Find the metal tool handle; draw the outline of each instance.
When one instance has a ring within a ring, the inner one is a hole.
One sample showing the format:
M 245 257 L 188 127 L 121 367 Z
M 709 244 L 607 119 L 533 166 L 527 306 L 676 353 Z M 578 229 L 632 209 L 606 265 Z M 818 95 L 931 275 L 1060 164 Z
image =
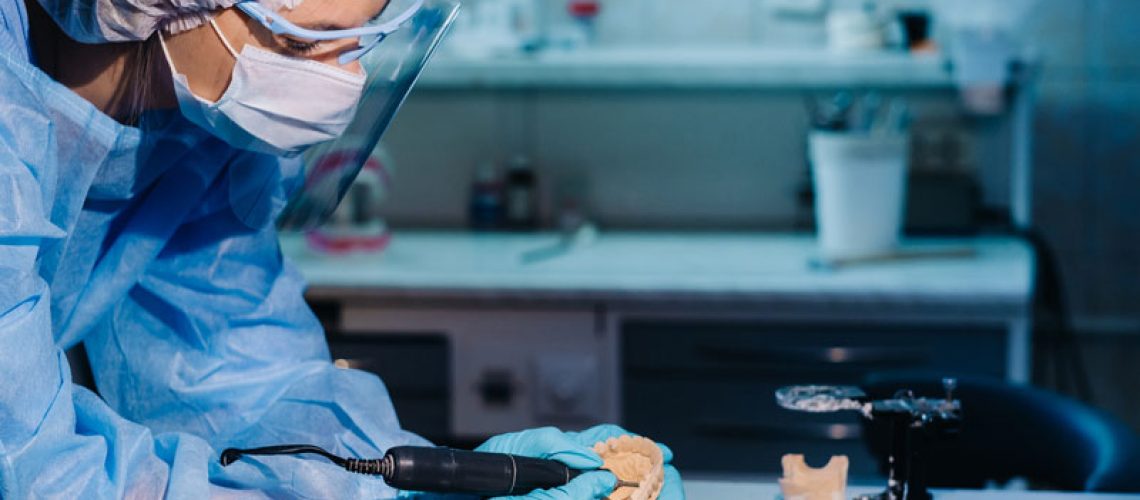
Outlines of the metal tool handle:
M 563 486 L 582 472 L 557 461 L 504 454 L 467 451 L 457 449 L 403 446 L 391 448 L 383 459 L 391 467 L 386 467 L 383 475 L 387 484 L 400 490 L 439 493 L 456 493 L 495 497 L 525 494 L 537 489 L 547 489 Z

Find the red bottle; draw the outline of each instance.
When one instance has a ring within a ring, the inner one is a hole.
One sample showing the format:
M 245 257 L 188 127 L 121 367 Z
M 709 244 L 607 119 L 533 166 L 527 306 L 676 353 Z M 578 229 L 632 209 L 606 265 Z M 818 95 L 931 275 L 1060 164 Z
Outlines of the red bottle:
M 597 16 L 600 11 L 600 2 L 596 0 L 570 0 L 568 3 L 568 13 L 575 18 L 584 19 L 591 19 Z

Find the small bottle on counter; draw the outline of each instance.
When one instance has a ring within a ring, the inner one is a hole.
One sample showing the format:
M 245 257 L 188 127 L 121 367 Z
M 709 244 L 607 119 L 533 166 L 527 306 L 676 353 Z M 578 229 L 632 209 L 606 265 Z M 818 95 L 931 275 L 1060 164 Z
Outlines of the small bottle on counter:
M 482 231 L 498 230 L 504 227 L 505 201 L 503 183 L 495 166 L 490 162 L 483 162 L 477 167 L 471 189 L 468 217 L 470 226 L 473 230 Z
M 532 230 L 538 227 L 537 185 L 536 174 L 530 159 L 522 155 L 517 155 L 509 162 L 506 179 L 506 222 L 508 228 L 516 230 Z
M 597 0 L 571 0 L 567 5 L 567 10 L 569 14 L 577 23 L 580 28 L 585 45 L 592 45 L 596 43 L 597 34 L 596 24 L 596 20 L 600 12 L 600 2 Z

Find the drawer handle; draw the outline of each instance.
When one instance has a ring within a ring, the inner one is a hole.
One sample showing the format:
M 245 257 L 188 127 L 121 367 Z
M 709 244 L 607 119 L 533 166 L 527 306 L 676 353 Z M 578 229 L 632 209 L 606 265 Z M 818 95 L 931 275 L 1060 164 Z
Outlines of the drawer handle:
M 761 441 L 769 442 L 779 440 L 810 440 L 849 441 L 860 440 L 862 436 L 862 428 L 859 424 L 843 423 L 807 423 L 785 424 L 763 424 L 713 420 L 702 420 L 695 424 L 694 431 L 698 435 L 710 438 L 726 438 L 736 440 Z
M 819 363 L 835 365 L 894 365 L 917 364 L 925 362 L 928 358 L 927 350 L 916 348 L 848 347 L 843 346 L 800 348 L 783 347 L 745 348 L 737 346 L 727 346 L 700 344 L 696 349 L 701 356 L 719 361 L 728 361 L 758 363 Z

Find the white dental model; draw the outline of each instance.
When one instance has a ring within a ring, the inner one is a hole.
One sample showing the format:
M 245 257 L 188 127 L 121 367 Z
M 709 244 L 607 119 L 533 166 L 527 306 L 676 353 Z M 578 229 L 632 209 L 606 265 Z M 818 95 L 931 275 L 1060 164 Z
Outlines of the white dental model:
M 823 468 L 815 469 L 806 464 L 803 455 L 789 454 L 782 457 L 783 475 L 779 482 L 784 500 L 842 500 L 846 497 L 845 493 L 849 463 L 849 459 L 845 456 L 833 456 Z

